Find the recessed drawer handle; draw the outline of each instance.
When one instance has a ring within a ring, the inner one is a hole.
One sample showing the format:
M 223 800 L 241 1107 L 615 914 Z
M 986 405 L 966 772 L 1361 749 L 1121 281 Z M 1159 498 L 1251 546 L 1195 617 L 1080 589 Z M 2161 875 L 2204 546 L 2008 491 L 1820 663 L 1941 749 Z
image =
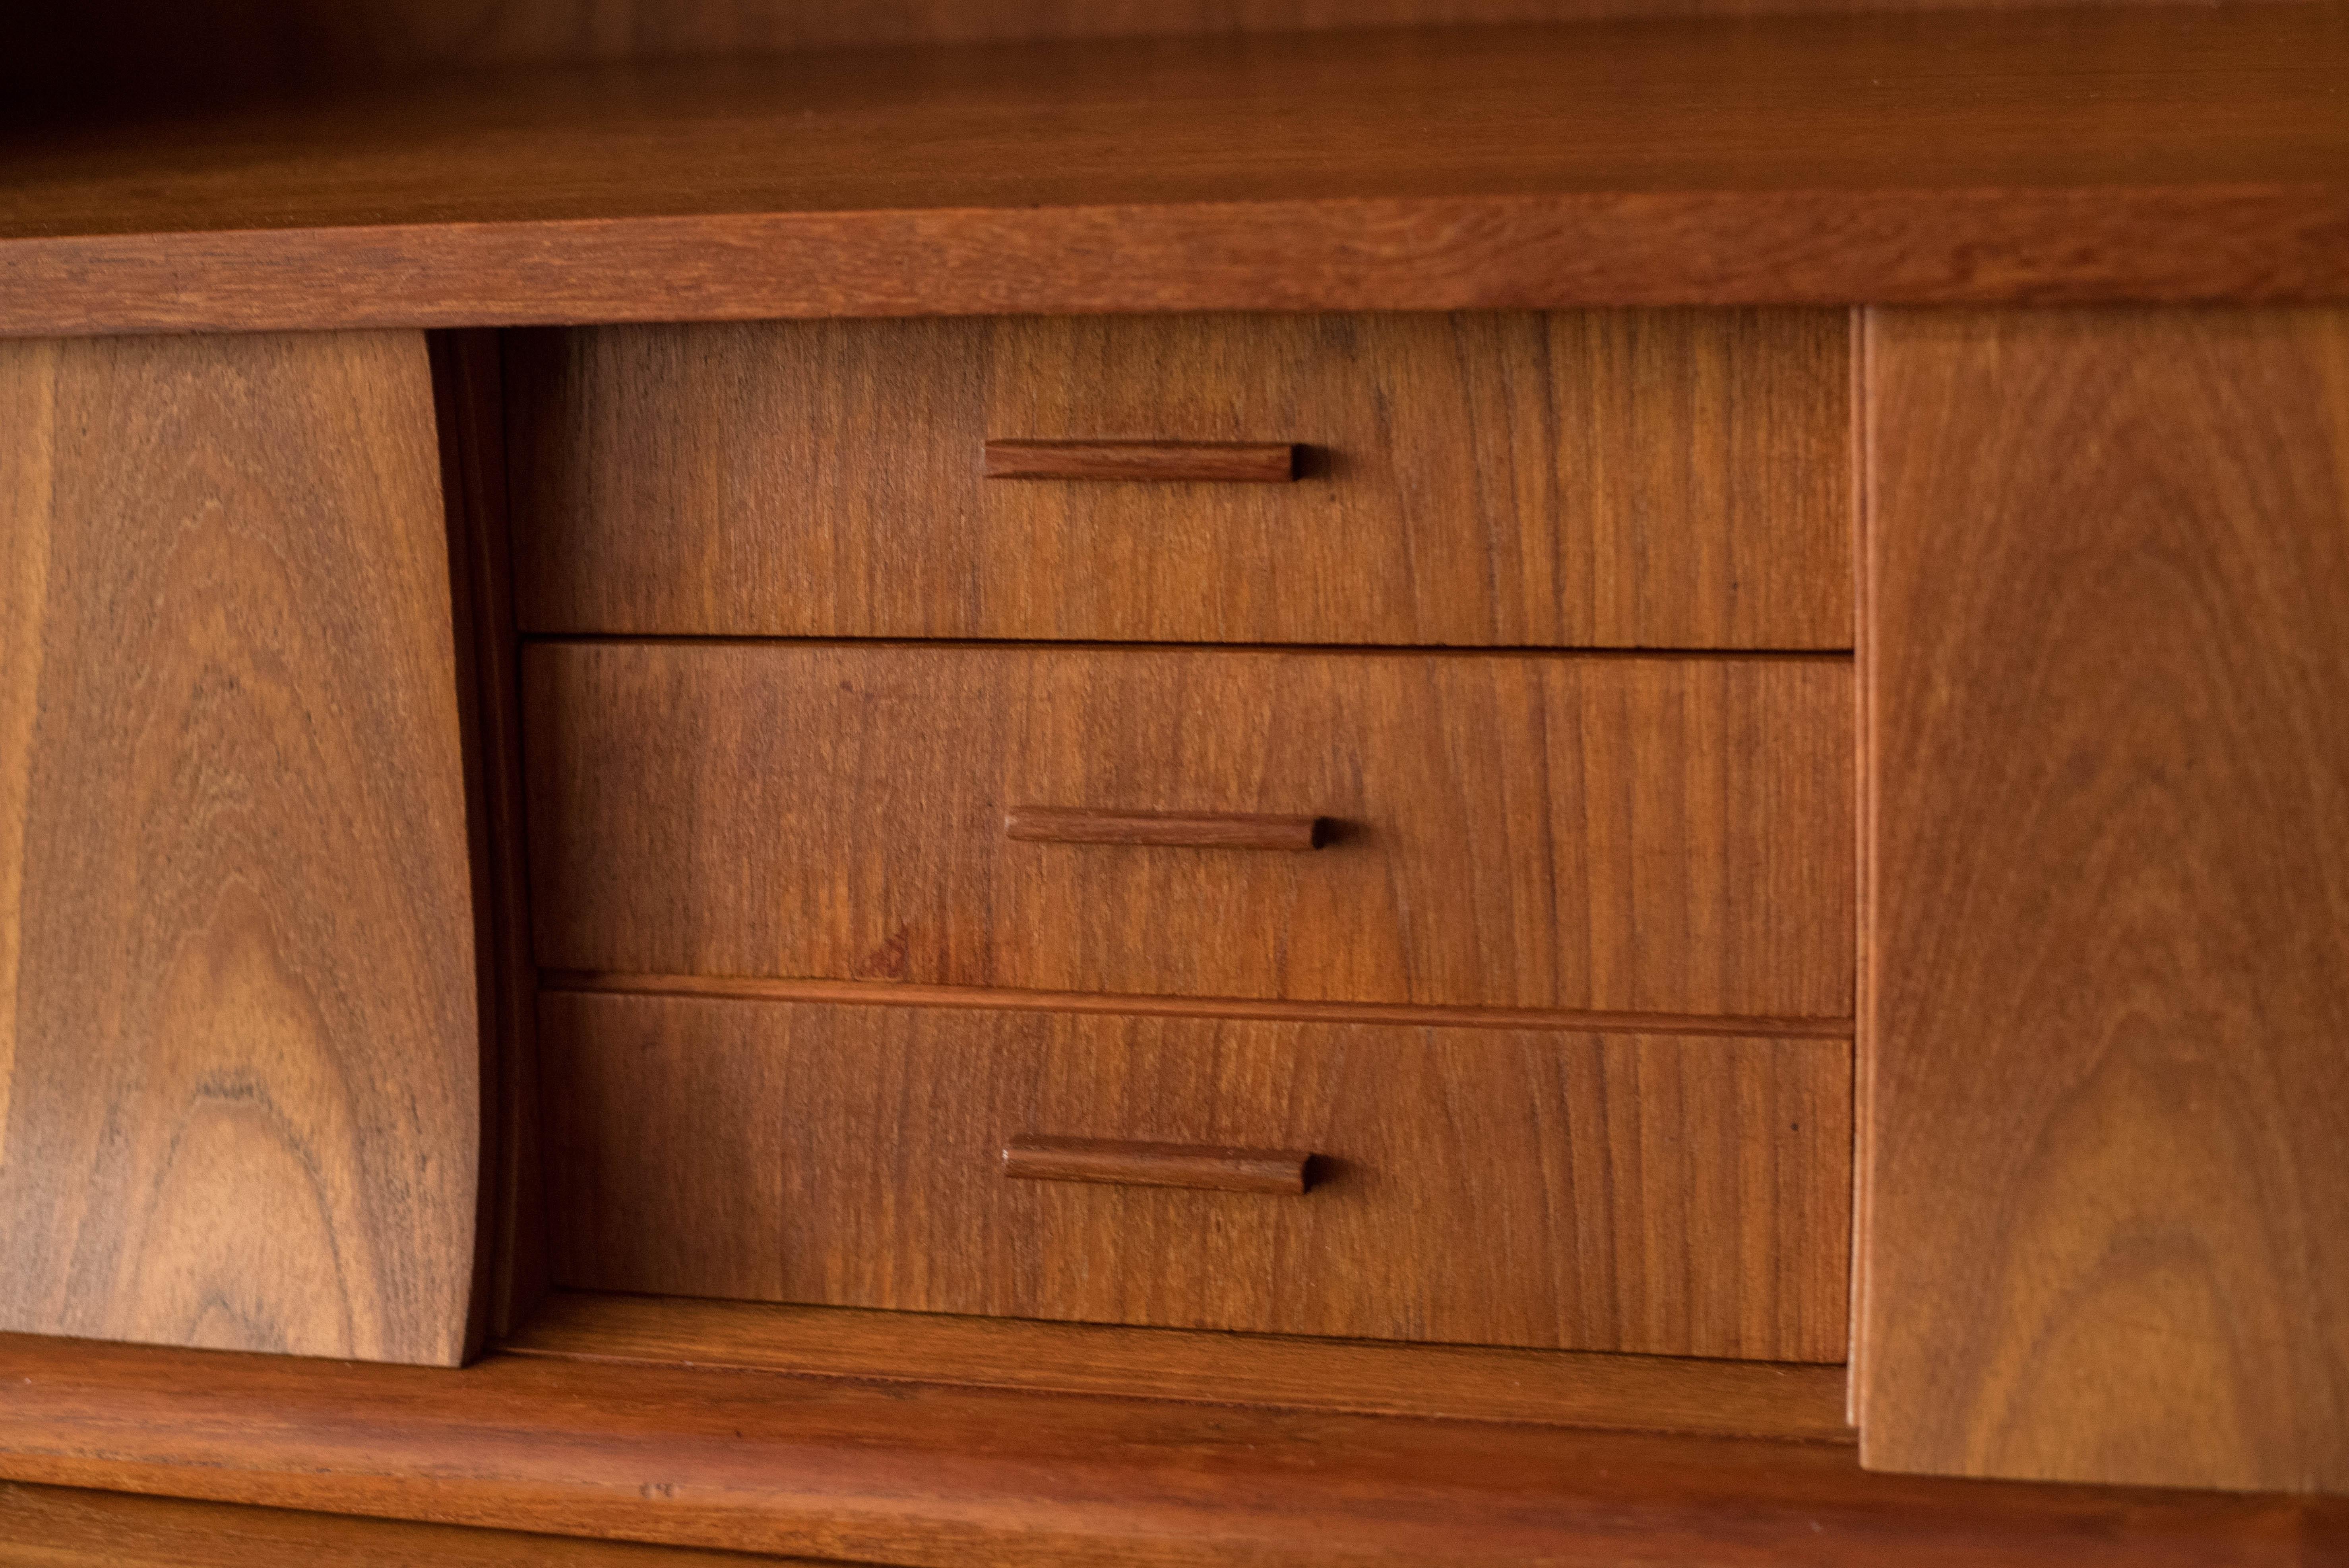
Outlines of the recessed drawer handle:
M 1218 443 L 1161 441 L 1053 440 L 989 440 L 984 444 L 984 474 L 987 479 L 1116 481 L 1287 483 L 1298 478 L 1298 447 L 1288 443 Z
M 1006 812 L 1006 837 L 1019 841 L 1243 850 L 1306 851 L 1319 849 L 1329 842 L 1335 824 L 1329 818 L 1239 813 L 1134 812 L 1078 808 L 1021 806 Z
M 1008 1178 L 1299 1195 L 1308 1190 L 1308 1151 L 1256 1150 L 1140 1141 L 1019 1135 L 1009 1140 L 1002 1150 L 1003 1171 Z

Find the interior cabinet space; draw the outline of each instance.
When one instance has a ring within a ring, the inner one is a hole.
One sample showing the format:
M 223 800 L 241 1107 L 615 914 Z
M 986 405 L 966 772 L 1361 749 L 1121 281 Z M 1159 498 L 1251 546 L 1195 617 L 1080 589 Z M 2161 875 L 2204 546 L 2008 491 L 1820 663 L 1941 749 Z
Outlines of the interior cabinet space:
M 20 18 L 0 44 L 0 1565 L 375 1563 L 1248 1568 L 2341 1568 L 2349 1547 L 2349 5 L 2151 0 L 388 0 L 90 1 Z

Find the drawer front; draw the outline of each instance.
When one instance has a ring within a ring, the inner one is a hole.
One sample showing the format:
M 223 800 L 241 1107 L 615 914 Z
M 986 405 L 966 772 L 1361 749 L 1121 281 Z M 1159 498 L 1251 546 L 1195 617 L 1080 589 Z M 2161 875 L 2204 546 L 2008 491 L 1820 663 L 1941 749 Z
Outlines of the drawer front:
M 1843 1359 L 1849 1202 L 1849 1049 L 1845 1040 L 1570 1034 L 549 993 L 541 1008 L 551 1108 L 556 1272 L 570 1287 L 1191 1327 L 1793 1360 Z M 1003 1147 L 1021 1137 L 1288 1150 L 1314 1155 L 1303 1193 L 1007 1178 Z
M 523 626 L 539 633 L 947 637 L 1611 647 L 1836 649 L 1850 646 L 1848 367 L 1844 312 L 1691 311 L 1516 315 L 1087 318 L 628 326 L 518 335 L 509 362 Z M 1292 443 L 1306 449 L 1294 483 L 985 478 L 988 440 Z
M 1067 991 L 1838 1018 L 1850 1016 L 1853 965 L 1850 665 L 1842 658 L 1304 653 L 1259 650 L 613 643 L 533 645 L 524 660 L 534 928 L 542 965 L 564 970 L 872 980 Z M 1172 847 L 1151 843 L 1023 841 L 1006 819 L 1036 809 L 1273 817 L 1329 825 L 1322 849 Z

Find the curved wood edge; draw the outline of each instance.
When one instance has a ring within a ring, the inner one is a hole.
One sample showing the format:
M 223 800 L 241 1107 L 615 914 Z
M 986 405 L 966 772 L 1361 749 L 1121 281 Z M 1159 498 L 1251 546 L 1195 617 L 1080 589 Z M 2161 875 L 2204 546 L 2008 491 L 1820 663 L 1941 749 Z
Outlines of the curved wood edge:
M 1704 304 L 2294 301 L 2349 298 L 2349 186 L 2279 185 L 2178 189 L 1697 191 L 715 215 L 48 237 L 0 241 L 0 335 L 787 318 L 1233 310 L 1352 311 Z
M 1156 1565 L 1698 1561 L 1714 1564 L 2298 1564 L 2336 1560 L 2349 1539 L 2349 1501 L 1948 1480 L 1864 1473 L 1843 1447 L 1226 1408 L 542 1359 L 494 1355 L 460 1372 L 0 1336 L 0 1472 L 17 1480 L 553 1532 L 914 1564 Z
M 386 1520 L 0 1481 L 0 1568 L 314 1568 L 322 1562 L 344 1568 L 740 1568 L 796 1560 Z

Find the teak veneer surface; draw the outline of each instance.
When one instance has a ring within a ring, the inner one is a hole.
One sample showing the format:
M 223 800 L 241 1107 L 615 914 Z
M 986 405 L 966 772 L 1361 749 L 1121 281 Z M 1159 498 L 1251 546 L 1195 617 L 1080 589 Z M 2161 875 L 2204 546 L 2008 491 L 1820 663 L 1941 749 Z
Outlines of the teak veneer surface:
M 1845 1358 L 1849 1233 L 1850 1054 L 1840 1040 L 1615 1036 L 808 1005 L 553 993 L 542 1001 L 557 1281 L 574 1288 L 1333 1336 L 1823 1362 Z M 1297 1150 L 1314 1156 L 1304 1191 L 1242 1193 L 1006 1179 L 1004 1145 L 1020 1135 Z
M 0 243 L 0 332 L 47 332 L 1110 311 L 1444 309 L 1607 304 L 2323 297 L 2349 293 L 2349 16 L 2336 5 L 1711 19 L 1638 18 L 1557 26 L 945 46 L 657 66 L 510 69 L 323 91 L 308 98 L 9 131 Z
M 15 343 L 0 346 L 0 1326 L 48 1333 L 445 1364 L 461 1358 L 473 1307 L 482 1040 L 475 993 L 476 931 L 450 561 L 426 347 L 419 334 Z
M 335 1568 L 754 1568 L 784 1561 L 771 1557 L 276 1509 L 19 1483 L 0 1483 L 0 1568 L 316 1568 L 324 1563 Z
M 2313 311 L 1880 314 L 1868 325 L 1874 863 L 1872 1087 L 1858 1385 L 1864 1455 L 1870 1466 L 1983 1475 L 2349 1491 L 2349 312 Z
M 523 625 L 527 632 L 1806 649 L 1850 646 L 1848 344 L 1845 312 L 1689 311 L 1518 315 L 1068 318 L 630 327 L 518 335 L 509 344 Z M 1295 442 L 1309 449 L 1305 474 L 1288 485 L 988 480 L 980 454 L 997 438 Z
M 1836 657 L 1586 656 L 957 645 L 534 643 L 523 659 L 536 942 L 541 964 L 559 969 L 818 977 L 1055 990 L 1826 1017 L 1849 1016 L 1853 947 L 1849 663 Z M 1019 804 L 1311 815 L 1342 824 L 1335 843 L 1306 853 L 1030 843 L 1006 839 L 1004 813 Z
M 588 1362 L 612 1361 L 1206 1403 L 1842 1443 L 1856 1440 L 1843 1418 L 1845 1375 L 1842 1367 L 1336 1340 L 559 1291 L 501 1350 Z
M 0 1471 L 16 1479 L 323 1510 L 940 1568 L 1308 1568 L 1651 1563 L 1877 1568 L 1889 1561 L 1945 1568 L 2212 1568 L 2336 1564 L 2349 1543 L 2349 1504 L 2340 1501 L 1986 1482 L 1864 1473 L 1843 1445 L 1216 1407 L 492 1355 L 461 1372 L 160 1349 L 0 1336 Z

